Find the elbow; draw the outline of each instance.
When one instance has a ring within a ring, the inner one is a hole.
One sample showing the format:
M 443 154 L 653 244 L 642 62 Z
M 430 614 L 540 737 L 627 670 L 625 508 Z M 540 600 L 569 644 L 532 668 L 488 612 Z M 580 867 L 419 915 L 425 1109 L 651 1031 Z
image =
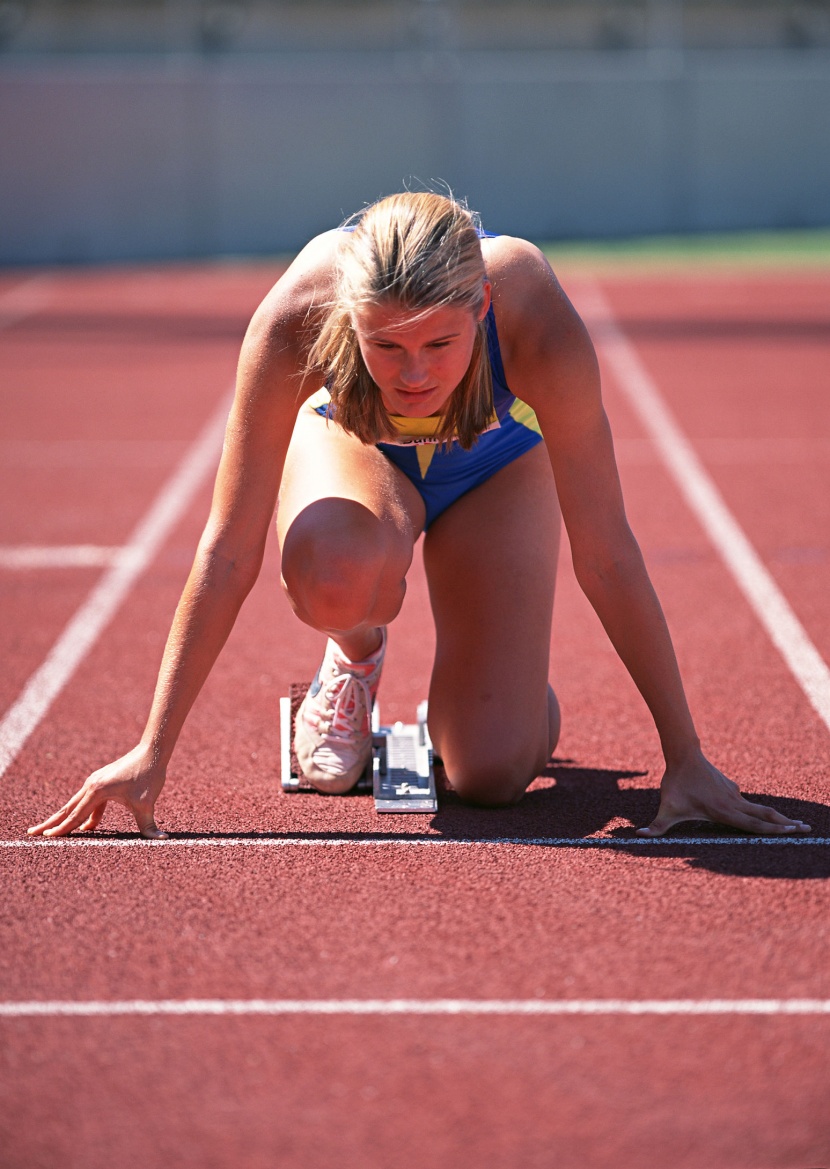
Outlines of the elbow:
M 230 587 L 244 595 L 252 588 L 258 577 L 264 556 L 264 547 L 253 549 L 241 549 L 221 540 L 203 540 L 200 544 L 196 559 L 202 579 L 214 587 Z
M 591 554 L 573 552 L 574 573 L 581 588 L 590 597 L 594 592 L 623 587 L 640 578 L 645 571 L 644 562 L 639 547 L 632 537 L 631 541 L 617 548 L 599 550 Z

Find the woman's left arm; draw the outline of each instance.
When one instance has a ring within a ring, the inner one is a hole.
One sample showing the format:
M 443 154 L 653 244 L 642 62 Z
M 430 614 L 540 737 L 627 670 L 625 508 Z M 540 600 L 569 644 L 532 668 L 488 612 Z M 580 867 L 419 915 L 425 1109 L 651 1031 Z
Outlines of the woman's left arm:
M 810 831 L 807 825 L 743 798 L 738 787 L 704 757 L 687 702 L 667 624 L 636 541 L 627 523 L 608 421 L 602 403 L 598 365 L 588 333 L 538 250 L 525 244 L 516 247 L 502 279 L 493 283 L 500 336 L 505 333 L 505 362 L 512 391 L 534 408 L 549 450 L 578 582 L 598 615 L 610 639 L 652 713 L 666 762 L 657 817 L 640 835 L 659 836 L 684 820 L 709 820 L 759 834 L 786 834 Z

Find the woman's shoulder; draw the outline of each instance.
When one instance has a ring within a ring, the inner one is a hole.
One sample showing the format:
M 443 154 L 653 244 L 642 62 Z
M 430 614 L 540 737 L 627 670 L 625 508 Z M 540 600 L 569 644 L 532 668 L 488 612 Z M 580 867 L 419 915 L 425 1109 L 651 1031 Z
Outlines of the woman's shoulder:
M 483 242 L 482 246 L 492 290 L 492 298 L 501 347 L 507 364 L 514 368 L 527 364 L 537 367 L 539 362 L 559 362 L 566 357 L 577 357 L 585 347 L 586 335 L 579 318 L 542 250 L 525 239 L 509 236 L 497 236 Z
M 316 307 L 324 305 L 330 300 L 334 290 L 338 249 L 342 242 L 342 233 L 335 230 L 325 232 L 315 237 L 302 248 L 267 294 L 255 313 L 254 320 L 265 326 L 285 322 L 294 318 L 303 319 Z
M 554 306 L 561 289 L 550 265 L 542 250 L 528 240 L 516 236 L 500 235 L 482 239 L 482 249 L 489 278 L 493 288 L 493 298 L 497 313 L 500 306 L 505 317 L 532 313 L 537 307 L 548 311 Z
M 263 372 L 279 370 L 281 377 L 303 373 L 311 331 L 319 315 L 331 301 L 335 288 L 338 249 L 340 241 L 336 232 L 327 232 L 312 239 L 298 254 L 267 294 L 254 313 L 247 330 L 242 348 L 241 364 Z

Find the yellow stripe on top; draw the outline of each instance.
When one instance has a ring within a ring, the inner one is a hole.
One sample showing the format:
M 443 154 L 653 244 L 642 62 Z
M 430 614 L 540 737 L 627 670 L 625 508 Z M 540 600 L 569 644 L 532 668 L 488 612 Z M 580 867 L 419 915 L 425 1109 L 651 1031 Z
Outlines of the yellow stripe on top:
M 524 426 L 528 429 L 542 436 L 542 432 L 535 413 L 529 405 L 517 397 L 509 408 L 509 414 L 516 422 Z
M 435 438 L 443 422 L 443 418 L 439 416 L 430 416 L 423 418 L 417 418 L 395 415 L 389 415 L 390 422 L 401 439 L 421 440 L 428 441 Z M 322 387 L 309 397 L 305 404 L 316 410 L 330 404 L 331 400 L 330 393 L 326 387 Z
M 415 447 L 416 455 L 422 479 L 426 477 L 427 473 L 438 448 L 437 444 L 432 443 L 430 444 L 422 444 Z
M 421 418 L 394 415 L 390 415 L 390 421 L 405 445 L 410 445 L 405 440 L 414 440 L 415 450 L 421 478 L 425 478 L 438 448 L 436 436 L 443 422 L 442 416 L 429 416 Z
M 306 401 L 304 405 L 308 406 L 315 410 L 319 407 L 328 406 L 331 401 L 329 390 L 324 386 L 312 394 Z
M 435 415 L 421 418 L 393 415 L 389 415 L 390 421 L 399 435 L 404 438 L 429 439 L 436 436 L 443 422 L 443 417 Z

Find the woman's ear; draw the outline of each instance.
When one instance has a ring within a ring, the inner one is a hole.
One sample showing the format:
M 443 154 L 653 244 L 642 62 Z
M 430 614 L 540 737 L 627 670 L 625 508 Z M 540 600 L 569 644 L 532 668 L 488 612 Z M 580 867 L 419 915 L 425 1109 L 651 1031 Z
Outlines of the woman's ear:
M 489 310 L 492 298 L 492 287 L 490 282 L 485 279 L 483 285 L 484 298 L 477 317 L 478 321 L 482 321 L 486 316 Z

